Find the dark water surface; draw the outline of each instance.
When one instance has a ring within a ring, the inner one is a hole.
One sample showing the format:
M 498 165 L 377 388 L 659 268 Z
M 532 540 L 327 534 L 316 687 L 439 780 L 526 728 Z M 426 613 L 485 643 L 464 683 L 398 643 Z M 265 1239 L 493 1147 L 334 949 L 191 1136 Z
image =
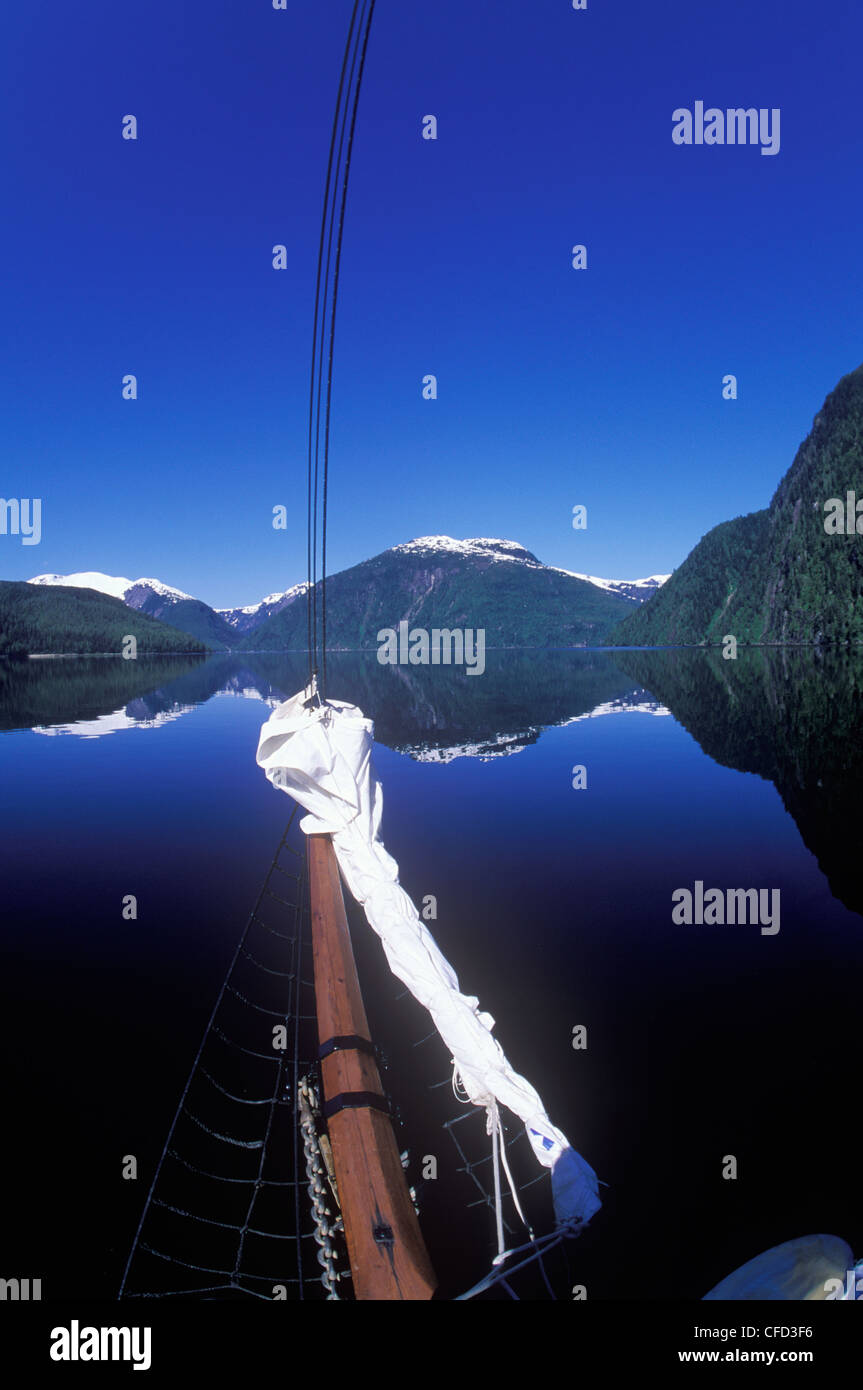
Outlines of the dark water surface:
M 857 653 L 805 651 L 743 653 L 735 663 L 705 652 L 491 652 L 482 678 L 447 669 L 380 668 L 373 657 L 331 657 L 329 694 L 358 703 L 376 722 L 376 764 L 385 788 L 384 838 L 415 901 L 433 893 L 439 906 L 434 931 L 467 992 L 479 995 L 511 1060 L 539 1089 L 551 1117 L 606 1181 L 603 1211 L 569 1253 L 573 1275 L 593 1299 L 695 1297 L 767 1246 L 817 1231 L 838 1235 L 863 1254 L 858 1168 L 852 1143 L 860 1101 L 859 1005 L 863 972 L 863 895 L 859 882 L 863 663 Z M 87 659 L 0 665 L 3 1098 L 2 1276 L 42 1277 L 44 1298 L 114 1297 L 147 1187 L 219 985 L 291 807 L 254 764 L 258 732 L 271 706 L 305 684 L 303 660 L 257 657 L 129 662 Z M 758 925 L 674 925 L 671 893 L 699 881 L 710 887 L 780 889 L 780 932 L 765 936 Z M 387 1047 L 409 1119 L 414 1053 L 391 1008 L 395 990 L 376 940 L 357 922 L 357 951 L 376 1033 Z M 447 1148 L 427 1149 L 439 1154 L 443 1180 L 424 1192 L 427 1231 L 436 1258 L 459 1278 L 460 1214 L 447 1208 Z M 140 1181 L 122 1182 L 123 1157 L 138 1157 Z M 122 920 L 124 895 L 137 895 L 138 921 Z M 571 1048 L 572 1029 L 587 1025 L 587 1051 Z M 587 790 L 572 789 L 573 766 L 587 767 Z M 722 1179 L 725 1156 L 737 1157 L 738 1180 Z

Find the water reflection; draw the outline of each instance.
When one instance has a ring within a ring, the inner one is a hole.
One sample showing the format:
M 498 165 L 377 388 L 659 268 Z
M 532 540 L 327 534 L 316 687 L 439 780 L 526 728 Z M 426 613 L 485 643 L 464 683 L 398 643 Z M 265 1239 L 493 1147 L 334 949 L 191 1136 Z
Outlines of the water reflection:
M 771 780 L 838 898 L 855 911 L 863 911 L 863 897 L 856 875 L 857 822 L 861 806 L 863 657 L 857 650 L 767 649 L 741 652 L 736 661 L 724 661 L 718 652 L 699 650 L 631 651 L 510 651 L 489 653 L 483 679 L 469 679 L 460 668 L 380 666 L 371 654 L 337 654 L 328 659 L 328 694 L 358 705 L 374 720 L 377 740 L 420 761 L 447 762 L 460 757 L 487 760 L 510 756 L 537 742 L 544 729 L 624 713 L 673 716 L 717 763 Z M 308 660 L 300 654 L 141 659 L 136 662 L 95 658 L 45 662 L 0 662 L 0 730 L 31 729 L 42 735 L 69 735 L 90 739 L 133 729 L 157 730 L 219 694 L 259 700 L 272 707 L 305 686 Z
M 492 758 L 509 755 L 535 742 L 544 728 L 608 714 L 636 710 L 667 713 L 603 652 L 490 652 L 482 681 L 470 680 L 459 668 L 382 666 L 367 654 L 340 654 L 328 658 L 328 693 L 359 706 L 375 723 L 377 740 L 420 760 L 447 761 L 456 757 Z M 258 699 L 272 707 L 304 686 L 308 678 L 306 658 L 265 656 L 242 658 L 226 656 L 207 660 L 165 659 L 132 663 L 87 658 L 66 662 L 7 664 L 0 674 L 0 729 L 30 728 L 39 733 L 70 734 L 89 739 L 135 727 L 156 729 L 219 694 Z
M 863 893 L 858 880 L 857 861 L 863 778 L 863 653 L 851 648 L 770 648 L 740 652 L 736 660 L 723 660 L 718 651 L 669 650 L 617 652 L 618 666 L 648 687 L 715 762 L 739 771 L 753 773 L 773 783 L 837 898 L 854 911 L 863 913 Z

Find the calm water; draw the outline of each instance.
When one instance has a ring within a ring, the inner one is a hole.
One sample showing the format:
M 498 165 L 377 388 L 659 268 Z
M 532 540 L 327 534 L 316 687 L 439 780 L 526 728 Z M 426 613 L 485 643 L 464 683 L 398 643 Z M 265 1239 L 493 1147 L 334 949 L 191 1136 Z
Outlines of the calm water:
M 414 899 L 437 897 L 436 935 L 467 991 L 478 994 L 513 1062 L 539 1088 L 551 1116 L 607 1182 L 604 1209 L 570 1254 L 573 1276 L 596 1299 L 695 1297 L 766 1246 L 816 1231 L 840 1235 L 863 1254 L 858 1167 L 847 1136 L 859 1105 L 859 1006 L 863 961 L 863 893 L 858 885 L 863 663 L 856 654 L 804 652 L 743 654 L 735 664 L 705 652 L 490 653 L 486 674 L 379 667 L 373 656 L 330 658 L 330 695 L 355 701 L 376 721 L 376 763 L 385 788 L 384 838 Z M 305 683 L 301 660 L 255 657 L 202 662 L 83 660 L 0 665 L 0 796 L 3 915 L 2 1025 L 4 1034 L 3 1273 L 43 1278 L 43 1297 L 114 1296 L 155 1161 L 221 980 L 291 807 L 254 765 L 258 732 L 272 705 Z M 674 925 L 671 893 L 699 879 L 708 887 L 779 888 L 781 931 L 768 937 L 756 926 Z M 357 931 L 357 948 L 374 1022 L 409 1098 L 413 1059 L 389 1008 L 394 994 L 377 942 Z M 443 1202 L 446 1183 L 425 1193 L 430 1244 L 443 1262 L 456 1259 L 460 1228 Z M 121 1181 L 125 1154 L 138 1156 L 141 1181 Z M 138 921 L 123 921 L 120 902 L 138 896 Z M 572 1050 L 574 1025 L 587 1025 L 588 1050 Z M 722 1180 L 723 1157 L 737 1157 L 738 1180 Z M 587 767 L 587 789 L 572 789 L 573 766 Z

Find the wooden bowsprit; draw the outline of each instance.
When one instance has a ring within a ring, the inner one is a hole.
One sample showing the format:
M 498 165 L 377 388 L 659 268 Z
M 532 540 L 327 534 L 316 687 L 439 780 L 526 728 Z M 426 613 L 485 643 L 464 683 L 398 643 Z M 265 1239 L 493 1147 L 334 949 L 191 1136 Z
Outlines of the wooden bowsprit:
M 330 836 L 317 834 L 307 836 L 315 987 L 324 1104 L 355 1295 L 358 1300 L 427 1300 L 433 1296 L 436 1281 L 411 1199 L 375 1058 L 351 945 L 338 866 Z

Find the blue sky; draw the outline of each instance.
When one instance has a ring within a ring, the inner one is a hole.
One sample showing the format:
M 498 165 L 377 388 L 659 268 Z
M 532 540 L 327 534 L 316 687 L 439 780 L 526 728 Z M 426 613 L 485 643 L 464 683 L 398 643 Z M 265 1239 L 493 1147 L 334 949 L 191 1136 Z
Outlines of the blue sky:
M 829 389 L 863 360 L 860 62 L 863 16 L 858 0 L 735 0 L 695 6 L 691 0 L 593 0 L 579 13 L 565 0 L 378 0 L 361 99 L 343 252 L 331 444 L 330 569 L 340 569 L 416 535 L 500 536 L 521 541 L 548 563 L 607 577 L 634 577 L 673 568 L 715 523 L 766 504 Z M 43 498 L 43 542 L 34 548 L 0 535 L 0 577 L 85 569 L 159 577 L 219 606 L 251 602 L 304 577 L 307 396 L 317 242 L 329 133 L 350 6 L 347 0 L 292 0 L 279 12 L 266 0 L 88 0 L 86 7 L 35 0 L 4 14 L 0 82 L 4 205 L 0 495 Z M 781 108 L 781 152 L 765 158 L 757 147 L 675 147 L 671 139 L 673 109 L 706 105 Z M 121 400 L 121 377 L 138 375 L 139 400 Z M 419 138 L 426 113 L 439 117 L 438 142 Z M 571 269 L 572 244 L 588 245 L 588 270 Z M 588 505 L 588 530 L 571 530 L 573 504 Z M 722 401 L 724 374 L 738 375 L 739 400 Z M 287 244 L 289 269 L 271 269 L 273 244 Z M 421 399 L 424 374 L 439 377 L 438 401 Z M 138 141 L 120 139 L 125 114 L 138 116 Z M 289 507 L 288 531 L 271 528 L 275 504 Z

